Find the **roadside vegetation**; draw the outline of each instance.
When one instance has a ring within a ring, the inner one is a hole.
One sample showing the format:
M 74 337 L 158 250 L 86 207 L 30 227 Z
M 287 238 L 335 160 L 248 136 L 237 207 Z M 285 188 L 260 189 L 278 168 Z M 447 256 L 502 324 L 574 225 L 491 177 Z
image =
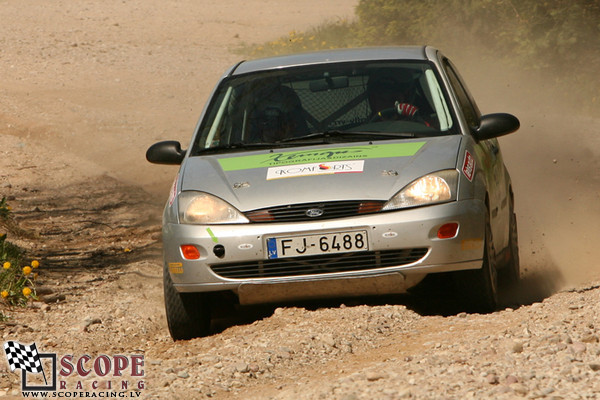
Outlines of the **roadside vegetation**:
M 39 261 L 34 260 L 26 264 L 24 253 L 22 249 L 7 240 L 10 226 L 12 225 L 11 216 L 11 209 L 4 196 L 0 201 L 0 308 L 0 321 L 7 318 L 2 311 L 7 305 L 18 306 L 25 306 L 30 299 L 37 299 L 35 287 L 35 280 L 37 277 L 37 270 L 40 265 Z
M 242 47 L 240 52 L 250 57 L 259 57 L 315 50 L 374 45 L 396 45 L 429 44 L 465 59 L 476 54 L 479 61 L 500 63 L 508 68 L 537 76 L 558 95 L 569 94 L 569 104 L 589 110 L 597 108 L 599 102 L 600 82 L 596 77 L 596 70 L 600 62 L 600 2 L 585 0 L 470 0 L 406 0 L 400 1 L 378 0 L 360 0 L 356 8 L 356 17 L 353 21 L 341 20 L 327 23 L 305 32 L 291 31 L 288 35 L 267 43 Z M 573 87 L 577 87 L 577 93 L 573 93 Z

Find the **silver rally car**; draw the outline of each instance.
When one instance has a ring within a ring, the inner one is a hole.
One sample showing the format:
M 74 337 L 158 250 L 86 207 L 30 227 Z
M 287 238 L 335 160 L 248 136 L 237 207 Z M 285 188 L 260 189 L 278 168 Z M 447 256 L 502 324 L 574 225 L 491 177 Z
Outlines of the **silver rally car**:
M 456 283 L 457 293 L 473 311 L 493 311 L 497 305 L 499 273 L 515 281 L 519 276 L 518 239 L 511 182 L 496 137 L 517 131 L 520 121 L 508 113 L 482 115 L 453 64 L 439 50 L 429 47 L 387 47 L 326 51 L 239 62 L 223 75 L 207 103 L 187 151 L 176 141 L 156 142 L 145 154 L 153 164 L 181 164 L 164 210 L 163 221 L 165 303 L 169 329 L 173 339 L 185 339 L 210 334 L 211 309 L 221 302 L 235 302 L 244 305 L 306 299 L 402 293 L 418 284 L 428 274 L 443 273 Z

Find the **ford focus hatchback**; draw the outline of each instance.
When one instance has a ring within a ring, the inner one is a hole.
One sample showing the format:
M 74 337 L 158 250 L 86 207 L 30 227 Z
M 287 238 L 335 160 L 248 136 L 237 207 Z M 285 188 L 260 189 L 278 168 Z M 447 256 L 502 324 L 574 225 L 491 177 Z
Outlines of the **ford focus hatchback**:
M 147 160 L 157 164 L 181 164 L 163 214 L 164 290 L 168 326 L 173 339 L 186 339 L 210 333 L 211 309 L 223 301 L 244 304 L 273 303 L 293 300 L 402 293 L 418 284 L 428 274 L 443 273 L 458 284 L 460 294 L 474 311 L 493 311 L 497 304 L 499 271 L 516 280 L 519 276 L 518 241 L 511 182 L 496 137 L 518 130 L 519 120 L 508 114 L 482 115 L 453 64 L 433 47 L 388 47 L 327 51 L 240 62 L 224 74 L 211 95 L 187 150 L 175 141 L 160 142 L 147 149 Z

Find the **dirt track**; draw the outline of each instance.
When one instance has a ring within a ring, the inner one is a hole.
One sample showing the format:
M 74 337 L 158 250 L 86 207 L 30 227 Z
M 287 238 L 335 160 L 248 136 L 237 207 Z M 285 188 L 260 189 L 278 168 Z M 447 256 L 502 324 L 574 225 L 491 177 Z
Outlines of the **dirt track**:
M 593 246 L 599 213 L 599 141 L 593 136 L 600 126 L 598 115 L 562 118 L 553 104 L 533 111 L 518 100 L 515 76 L 500 76 L 495 88 L 471 84 L 485 111 L 511 111 L 521 118 L 523 130 L 503 140 L 505 158 L 515 182 L 525 272 L 523 283 L 504 300 L 508 309 L 488 315 L 446 315 L 437 299 L 400 297 L 339 304 L 326 303 L 245 310 L 245 314 L 215 324 L 213 337 L 172 344 L 166 329 L 160 275 L 160 212 L 175 169 L 146 164 L 144 150 L 156 140 L 173 139 L 187 142 L 209 91 L 224 69 L 240 58 L 229 51 L 244 42 L 260 42 L 321 23 L 325 19 L 351 16 L 355 1 L 315 2 L 245 2 L 244 9 L 232 2 L 165 2 L 132 1 L 38 2 L 4 2 L 0 11 L 0 195 L 7 196 L 23 232 L 10 237 L 43 263 L 39 285 L 45 292 L 43 299 L 59 301 L 5 311 L 13 319 L 0 325 L 2 339 L 37 344 L 43 351 L 61 354 L 144 354 L 146 360 L 144 398 L 332 398 L 349 400 L 363 398 L 599 398 L 600 333 L 597 246 Z M 21 378 L 0 361 L 0 396 L 17 393 Z M 466 81 L 477 82 L 483 73 L 472 67 Z M 456 60 L 460 68 L 468 60 Z

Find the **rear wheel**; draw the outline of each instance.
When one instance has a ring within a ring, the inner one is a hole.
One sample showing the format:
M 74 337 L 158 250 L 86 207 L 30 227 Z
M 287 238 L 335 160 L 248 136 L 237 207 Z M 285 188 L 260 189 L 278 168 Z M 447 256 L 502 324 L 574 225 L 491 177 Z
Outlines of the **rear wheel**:
M 207 295 L 199 293 L 179 293 L 175 288 L 169 273 L 165 268 L 163 272 L 164 297 L 166 314 L 169 331 L 173 340 L 185 340 L 208 335 L 210 332 L 210 307 Z
M 475 270 L 470 270 L 462 271 L 457 274 L 459 293 L 463 298 L 465 302 L 465 308 L 470 311 L 477 312 L 491 312 L 496 309 L 498 302 L 498 274 L 495 259 L 495 252 L 489 218 L 489 214 L 486 210 L 484 249 L 482 268 Z

